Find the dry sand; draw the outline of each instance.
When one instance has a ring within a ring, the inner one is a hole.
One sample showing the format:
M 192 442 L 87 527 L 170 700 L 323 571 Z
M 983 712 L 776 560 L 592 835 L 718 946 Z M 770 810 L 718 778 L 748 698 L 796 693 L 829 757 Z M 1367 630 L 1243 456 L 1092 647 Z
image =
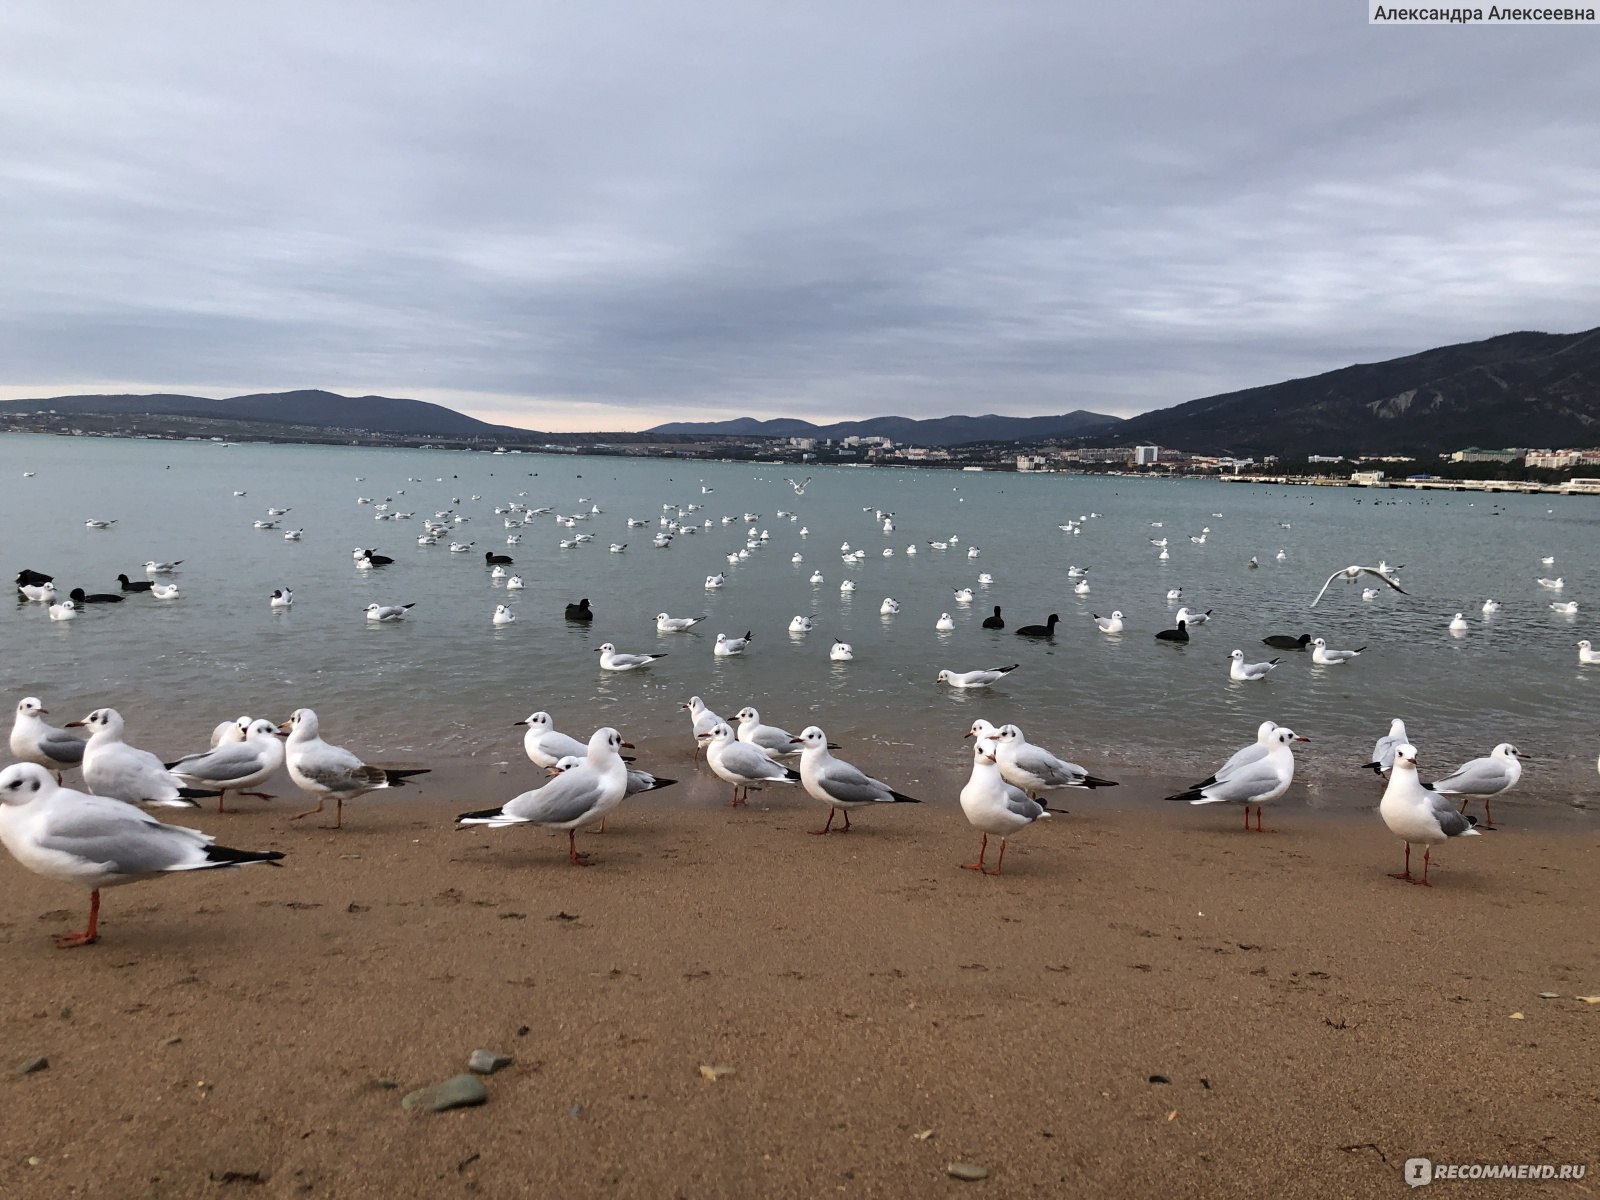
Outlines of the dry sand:
M 299 798 L 192 820 L 230 845 L 286 850 L 286 865 L 157 881 L 106 892 L 99 945 L 58 952 L 46 934 L 82 925 L 85 897 L 0 859 L 0 960 L 4 982 L 0 1197 L 876 1196 L 1399 1196 L 1405 1158 L 1600 1163 L 1600 1008 L 1572 998 L 1600 993 L 1598 838 L 1587 823 L 1510 828 L 1443 848 L 1431 890 L 1391 881 L 1402 851 L 1374 816 L 1318 816 L 1291 799 L 1267 814 L 1276 836 L 1243 834 L 1238 809 L 1160 805 L 1173 781 L 1146 777 L 1112 791 L 1065 794 L 1070 814 L 1014 840 L 999 879 L 957 869 L 978 847 L 954 800 L 965 773 L 857 759 L 930 801 L 860 812 L 849 836 L 808 837 L 824 811 L 798 791 L 770 792 L 731 812 L 725 787 L 683 760 L 649 763 L 684 784 L 625 804 L 604 836 L 579 835 L 595 866 L 569 866 L 563 836 L 528 829 L 452 831 L 453 814 L 508 799 L 534 775 L 472 768 L 429 775 L 411 798 L 368 797 L 349 806 L 340 833 L 286 820 Z M 487 1080 L 487 1106 L 435 1115 L 402 1112 L 404 1093 L 458 1072 L 478 1046 L 515 1054 L 516 1064 Z M 1438 1184 L 1449 1195 L 1595 1195 L 1597 1176 L 1576 1184 Z M 954 1160 L 988 1167 L 984 1183 L 948 1179 Z M 22 1078 L 15 1067 L 38 1055 L 50 1066 Z M 701 1065 L 732 1068 L 713 1083 Z

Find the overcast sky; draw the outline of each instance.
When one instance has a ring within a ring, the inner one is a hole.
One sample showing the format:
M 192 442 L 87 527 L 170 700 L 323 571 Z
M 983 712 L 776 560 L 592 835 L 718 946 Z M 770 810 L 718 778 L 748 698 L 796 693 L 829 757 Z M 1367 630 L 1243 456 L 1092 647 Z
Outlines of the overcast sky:
M 706 0 L 381 0 L 371 3 L 8 0 L 0 9 L 0 397 L 159 389 L 213 395 L 307 387 L 432 399 L 489 419 L 544 429 L 630 429 L 681 418 L 1143 411 L 1214 393 L 1517 329 L 1574 331 L 1600 322 L 1600 28 L 1370 27 L 1362 0 L 1065 3 Z

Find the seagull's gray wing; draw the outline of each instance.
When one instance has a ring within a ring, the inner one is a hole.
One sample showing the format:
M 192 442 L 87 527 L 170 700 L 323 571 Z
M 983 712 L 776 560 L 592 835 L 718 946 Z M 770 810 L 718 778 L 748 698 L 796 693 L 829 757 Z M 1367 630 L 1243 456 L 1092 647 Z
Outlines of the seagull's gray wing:
M 1211 777 L 1215 780 L 1225 779 L 1238 770 L 1265 757 L 1268 753 L 1268 747 L 1259 742 L 1255 742 L 1236 751 Z
M 1374 568 L 1366 567 L 1362 567 L 1363 571 L 1380 579 L 1390 587 L 1400 593 L 1408 595 L 1393 579 Z
M 1459 836 L 1474 828 L 1474 824 L 1447 799 L 1435 793 L 1427 793 L 1433 814 L 1439 825 L 1442 832 L 1448 837 Z
M 1447 777 L 1435 781 L 1431 786 L 1437 792 L 1467 796 L 1494 795 L 1508 786 L 1509 776 L 1504 763 L 1491 757 L 1484 757 L 1469 761 Z
M 519 795 L 502 807 L 503 811 L 509 816 L 539 824 L 557 826 L 581 821 L 602 799 L 602 779 L 598 772 L 584 764 L 556 776 L 542 787 Z
M 1060 759 L 1041 747 L 1028 743 L 1018 748 L 1013 760 L 1017 768 L 1043 780 L 1047 786 L 1070 786 L 1083 779 L 1087 772 L 1074 764 Z
M 169 768 L 173 773 L 188 779 L 219 784 L 223 784 L 247 778 L 259 772 L 263 764 L 259 750 L 245 743 L 232 743 L 180 759 Z
M 38 745 L 43 755 L 57 762 L 68 764 L 81 763 L 86 743 L 82 738 L 76 737 L 66 731 L 47 726 L 46 731 L 38 738 Z
M 1005 803 L 1008 810 L 1014 814 L 1030 821 L 1036 821 L 1046 810 L 1045 806 L 1027 796 L 1025 792 L 1013 785 L 1005 784 Z
M 98 864 L 108 872 L 124 875 L 150 874 L 186 866 L 199 848 L 212 843 L 212 837 L 184 827 L 164 825 L 146 813 L 123 802 L 102 797 L 85 796 L 68 806 L 56 806 L 49 812 L 35 841 L 41 848 L 69 855 L 86 863 Z
M 823 765 L 816 775 L 818 785 L 828 796 L 845 803 L 862 803 L 891 800 L 891 790 L 884 784 L 867 776 L 852 764 L 837 759 L 833 759 Z
M 353 753 L 341 747 L 323 743 L 312 750 L 302 755 L 295 761 L 294 770 L 311 783 L 332 793 L 343 793 L 372 790 L 383 787 L 387 781 L 386 773 L 380 768 L 367 766 Z
M 777 763 L 754 744 L 735 742 L 729 744 L 720 752 L 719 759 L 724 768 L 732 773 L 754 781 L 766 781 L 787 780 L 788 769 Z
M 1203 797 L 1191 803 L 1222 802 L 1253 802 L 1256 797 L 1273 790 L 1281 781 L 1274 763 L 1264 757 L 1237 769 L 1228 777 L 1219 780 L 1203 789 Z

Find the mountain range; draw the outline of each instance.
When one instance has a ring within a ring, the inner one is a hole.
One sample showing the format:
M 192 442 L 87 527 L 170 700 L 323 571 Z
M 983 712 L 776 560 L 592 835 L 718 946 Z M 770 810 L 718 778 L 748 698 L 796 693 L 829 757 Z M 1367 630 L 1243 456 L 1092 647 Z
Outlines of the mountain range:
M 1370 456 L 1389 454 L 1429 455 L 1470 446 L 1592 446 L 1600 444 L 1600 328 L 1569 334 L 1518 332 L 1195 400 L 1125 419 L 1082 410 L 1051 416 L 880 417 L 822 425 L 795 419 L 667 423 L 637 434 L 555 435 L 484 422 L 435 403 L 379 396 L 345 397 L 319 389 L 218 398 L 177 395 L 84 395 L 0 402 L 0 422 L 10 414 L 38 413 L 184 419 L 365 433 L 397 438 L 445 438 L 525 444 L 542 439 L 636 441 L 659 439 L 884 436 L 898 443 L 942 447 L 983 442 L 1068 442 L 1118 445 L 1153 444 L 1200 453 L 1300 456 L 1318 453 Z
M 921 419 L 891 416 L 819 425 L 796 419 L 757 420 L 748 417 L 716 422 L 674 422 L 652 427 L 647 433 L 699 436 L 811 437 L 837 439 L 853 436 L 882 436 L 899 443 L 942 447 L 979 442 L 1003 442 L 1092 437 L 1108 434 L 1125 423 L 1121 418 L 1081 410 L 1053 416 L 1017 417 L 995 415 L 946 417 Z

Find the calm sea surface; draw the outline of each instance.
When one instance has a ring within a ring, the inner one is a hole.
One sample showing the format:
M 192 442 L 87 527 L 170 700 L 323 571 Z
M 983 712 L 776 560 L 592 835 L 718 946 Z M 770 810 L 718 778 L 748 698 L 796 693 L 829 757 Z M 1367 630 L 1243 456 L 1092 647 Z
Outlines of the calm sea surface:
M 696 693 L 725 716 L 752 702 L 776 725 L 822 724 L 833 738 L 968 761 L 962 734 L 974 717 L 1019 723 L 1030 737 L 1101 772 L 1147 770 L 1203 775 L 1269 717 L 1312 737 L 1297 774 L 1316 803 L 1320 783 L 1360 764 L 1393 716 L 1404 716 L 1429 778 L 1508 739 L 1532 756 L 1520 795 L 1527 802 L 1579 806 L 1599 793 L 1600 666 L 1579 667 L 1575 642 L 1600 633 L 1600 499 L 1440 494 L 938 471 L 788 467 L 586 457 L 57 438 L 0 435 L 5 573 L 27 567 L 54 575 L 61 590 L 116 591 L 118 572 L 143 580 L 145 560 L 180 559 L 181 599 L 94 606 L 73 622 L 51 622 L 39 603 L 0 607 L 0 669 L 8 698 L 38 694 L 61 722 L 108 704 L 126 715 L 130 740 L 166 755 L 202 747 L 215 722 L 244 713 L 280 718 L 302 704 L 319 710 L 327 735 L 372 757 L 503 760 L 519 751 L 515 720 L 545 708 L 574 736 L 609 723 L 640 745 L 641 764 L 690 744 L 679 702 Z M 1264 684 L 1230 683 L 1226 655 L 1239 646 L 1252 662 L 1270 656 L 1263 635 L 1307 632 L 1364 655 L 1336 669 L 1291 652 Z M 1307 606 L 1332 569 L 1381 560 L 1404 565 L 1405 596 L 1336 583 L 1316 610 Z M 516 547 L 495 508 L 514 501 L 567 514 L 602 509 L 577 527 L 595 541 L 566 551 L 552 514 L 531 519 Z M 1013 664 L 1022 666 L 993 691 L 957 692 L 934 684 L 936 671 Z M 660 550 L 650 544 L 664 510 L 696 504 L 713 524 Z M 603 673 L 592 648 L 609 639 L 624 651 L 670 653 L 649 670 Z M 1060 613 L 1057 638 L 1043 644 L 979 627 L 996 603 L 1012 628 Z M 417 545 L 423 520 L 443 510 L 471 518 L 451 530 L 473 553 Z M 1155 641 L 1180 603 L 1216 614 L 1183 648 Z M 527 588 L 508 594 L 483 563 L 484 550 L 511 553 Z M 362 611 L 369 602 L 416 604 L 406 622 L 373 625 Z M 653 617 L 708 614 L 690 634 L 657 635 Z M 755 636 L 744 657 L 714 658 L 716 632 Z M 598 615 L 591 628 L 565 622 L 563 605 L 586 596 Z M 354 569 L 353 547 L 373 547 L 396 562 L 373 572 Z M 1107 638 L 1090 616 L 1123 610 L 1127 632 Z M 747 560 L 730 565 L 748 530 L 770 536 Z M 267 595 L 281 585 L 295 590 L 292 611 L 271 612 Z M 252 528 L 269 506 L 291 508 L 275 531 Z M 1090 595 L 1074 595 L 1068 564 L 1089 567 Z M 366 496 L 416 518 L 380 522 Z M 829 662 L 834 637 L 854 644 L 854 662 Z M 794 614 L 816 615 L 809 635 L 786 632 Z M 490 624 L 500 601 L 515 607 L 515 625 Z M 1471 631 L 1454 638 L 1445 626 L 1460 609 Z M 1578 601 L 1576 618 L 1550 611 L 1553 599 Z M 846 566 L 839 548 L 846 541 L 868 558 Z M 1541 574 L 1566 580 L 1559 594 L 1535 583 Z M 934 631 L 941 612 L 955 617 L 953 633 Z M 801 497 L 784 480 L 815 476 Z M 1490 618 L 1479 610 L 1491 595 L 1505 607 Z M 887 596 L 901 601 L 898 616 L 879 615 Z M 87 518 L 116 519 L 107 531 L 85 528 Z M 728 574 L 720 591 L 703 586 L 712 572 Z M 1076 537 L 1057 525 L 1087 516 Z M 1166 562 L 1148 539 L 1166 536 Z

